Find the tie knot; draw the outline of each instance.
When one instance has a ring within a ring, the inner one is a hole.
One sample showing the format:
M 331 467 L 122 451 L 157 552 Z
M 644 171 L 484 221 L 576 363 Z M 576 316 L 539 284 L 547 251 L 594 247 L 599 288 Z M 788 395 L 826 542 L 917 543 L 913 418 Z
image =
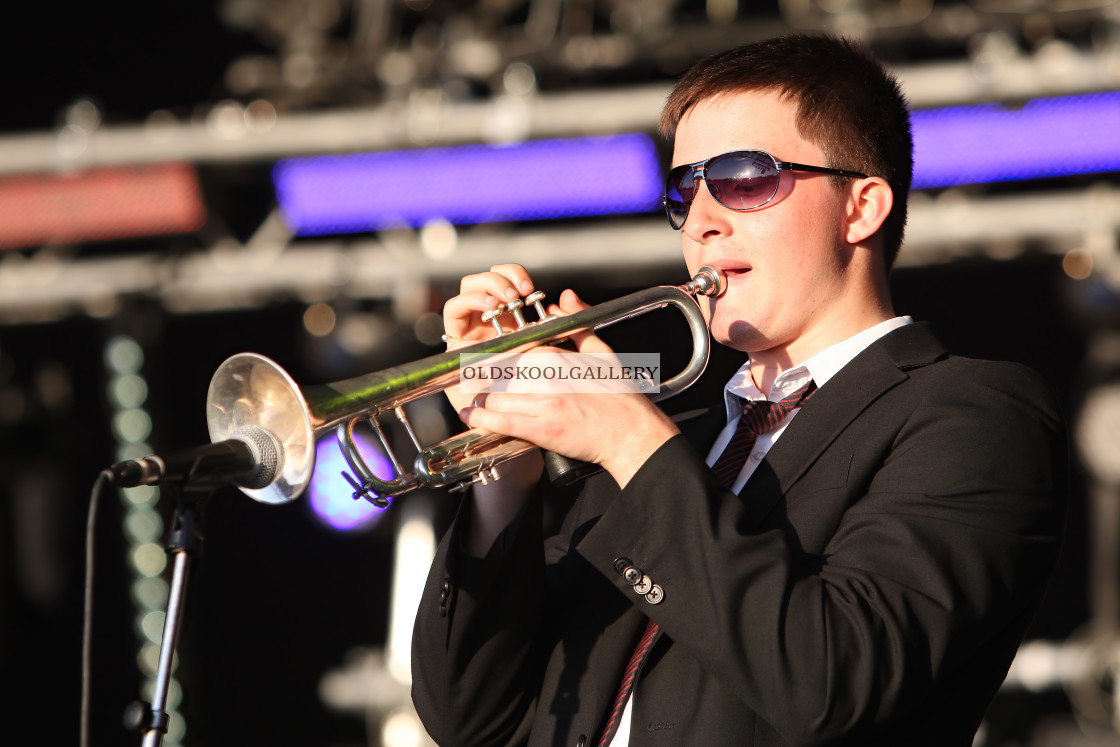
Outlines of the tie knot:
M 759 434 L 767 432 L 775 428 L 794 409 L 800 406 L 816 389 L 815 383 L 810 379 L 807 383 L 797 390 L 779 401 L 761 400 L 749 401 L 744 403 L 741 417 L 746 427 L 752 432 Z
M 756 442 L 758 435 L 773 430 L 795 408 L 801 405 L 817 387 L 811 379 L 804 386 L 778 402 L 773 402 L 766 400 L 745 403 L 734 433 L 712 468 L 714 474 L 719 483 L 728 489 L 732 488 Z

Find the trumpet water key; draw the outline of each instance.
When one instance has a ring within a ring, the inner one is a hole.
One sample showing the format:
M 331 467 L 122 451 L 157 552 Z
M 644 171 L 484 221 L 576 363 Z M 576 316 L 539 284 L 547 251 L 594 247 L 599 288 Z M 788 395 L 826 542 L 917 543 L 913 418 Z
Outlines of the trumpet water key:
M 346 474 L 356 496 L 386 506 L 390 499 L 421 487 L 461 489 L 473 482 L 497 478 L 499 464 L 537 447 L 522 440 L 478 430 L 465 431 L 428 448 L 420 443 L 403 408 L 406 403 L 444 390 L 458 383 L 462 361 L 527 350 L 557 342 L 579 332 L 593 331 L 665 306 L 674 306 L 685 316 L 693 341 L 692 356 L 683 370 L 663 383 L 653 399 L 660 400 L 681 392 L 695 381 L 707 365 L 710 348 L 709 330 L 694 296 L 719 296 L 725 288 L 725 277 L 718 268 L 704 267 L 685 285 L 653 287 L 564 316 L 546 315 L 542 305 L 543 296 L 535 293 L 487 313 L 486 320 L 495 326 L 495 338 L 395 367 L 329 384 L 301 387 L 276 363 L 252 352 L 235 355 L 221 364 L 211 380 L 205 410 L 210 436 L 215 443 L 260 429 L 274 436 L 281 454 L 271 482 L 262 487 L 242 485 L 244 493 L 264 503 L 284 503 L 299 497 L 311 481 L 316 440 L 332 428 L 353 474 Z M 365 422 L 378 435 L 395 475 L 386 481 L 374 475 L 355 447 L 354 429 Z M 418 452 L 412 469 L 406 469 L 399 461 L 378 418 L 389 411 L 398 419 Z M 522 308 L 527 304 L 536 308 L 539 319 L 527 322 Z M 502 316 L 512 318 L 514 329 L 503 328 Z

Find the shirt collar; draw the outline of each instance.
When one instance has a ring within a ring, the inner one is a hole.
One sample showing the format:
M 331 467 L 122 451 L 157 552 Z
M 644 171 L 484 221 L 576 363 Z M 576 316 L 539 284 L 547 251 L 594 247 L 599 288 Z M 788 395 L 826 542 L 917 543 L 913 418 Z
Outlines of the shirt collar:
M 820 387 L 871 344 L 895 329 L 911 324 L 914 320 L 909 316 L 900 316 L 889 319 L 862 331 L 818 353 L 803 363 L 783 371 L 775 380 L 769 396 L 757 388 L 751 376 L 749 360 L 736 371 L 725 386 L 725 399 L 729 418 L 737 414 L 741 408 L 737 399 L 755 400 L 770 399 L 777 401 L 803 386 L 811 378 Z

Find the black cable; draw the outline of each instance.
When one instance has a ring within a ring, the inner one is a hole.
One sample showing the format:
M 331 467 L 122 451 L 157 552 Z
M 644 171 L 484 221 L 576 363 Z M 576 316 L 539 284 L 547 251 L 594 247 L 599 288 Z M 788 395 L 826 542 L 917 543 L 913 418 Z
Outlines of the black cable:
M 90 726 L 89 719 L 91 696 L 92 621 L 95 523 L 101 494 L 105 486 L 113 481 L 113 473 L 109 470 L 104 470 L 98 475 L 91 492 L 86 533 L 86 566 L 85 570 L 81 677 L 82 683 L 81 706 L 81 727 L 80 743 L 81 747 L 89 747 Z

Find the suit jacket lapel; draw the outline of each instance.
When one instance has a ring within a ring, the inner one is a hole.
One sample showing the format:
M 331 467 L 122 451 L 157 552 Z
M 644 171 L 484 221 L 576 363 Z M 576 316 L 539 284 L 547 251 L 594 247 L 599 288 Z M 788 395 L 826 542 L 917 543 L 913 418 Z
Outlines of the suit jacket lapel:
M 810 397 L 741 492 L 745 500 L 749 516 L 757 525 L 796 481 L 801 478 L 817 458 L 853 420 L 885 392 L 908 378 L 907 370 L 926 365 L 943 357 L 947 352 L 925 324 L 912 324 L 888 334 L 867 348 Z

